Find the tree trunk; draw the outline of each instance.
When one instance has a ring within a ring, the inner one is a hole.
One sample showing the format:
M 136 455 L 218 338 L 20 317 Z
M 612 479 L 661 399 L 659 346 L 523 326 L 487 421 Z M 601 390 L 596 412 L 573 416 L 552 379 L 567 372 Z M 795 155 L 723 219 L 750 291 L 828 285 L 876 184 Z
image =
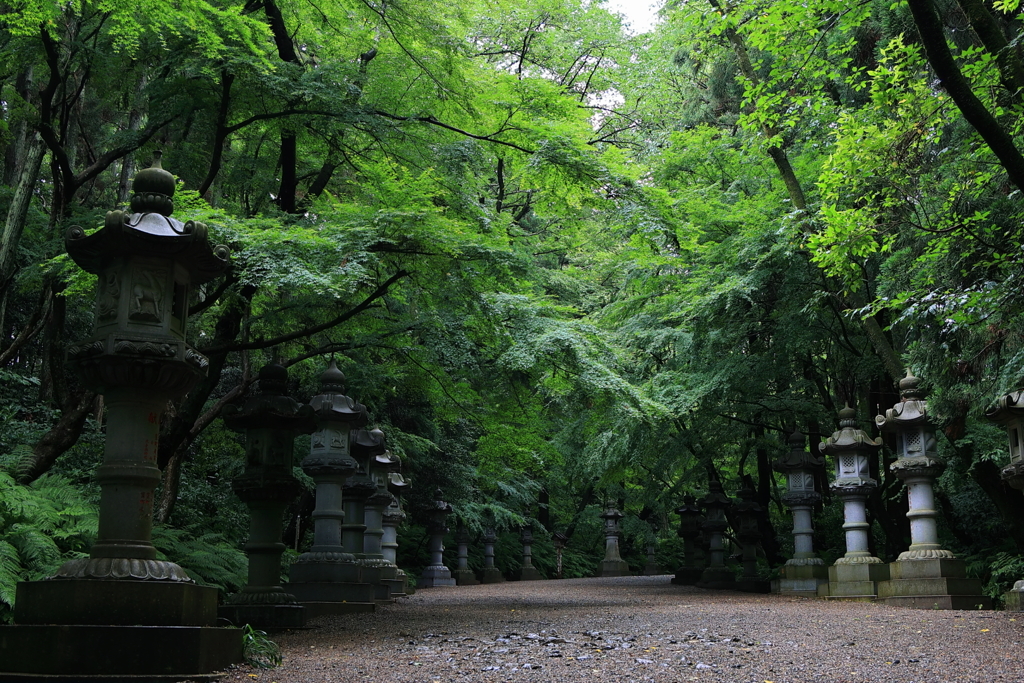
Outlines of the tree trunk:
M 38 179 L 45 148 L 38 136 L 32 136 L 4 224 L 0 245 L 0 330 L 3 326 L 9 290 L 15 278 L 18 268 L 16 260 L 18 246 L 24 230 L 29 208 Z
M 21 483 L 30 483 L 50 469 L 58 457 L 74 445 L 79 438 L 87 416 L 92 410 L 96 393 L 79 387 L 69 397 L 62 409 L 59 420 L 33 447 L 33 458 L 32 463 L 20 479 Z
M 968 82 L 961 72 L 947 44 L 943 27 L 931 0 L 908 0 L 908 5 L 912 13 L 929 62 L 944 87 L 970 125 L 978 132 L 1002 165 L 1012 183 L 1020 190 L 1024 190 L 1024 159 L 1011 137 L 973 92 Z

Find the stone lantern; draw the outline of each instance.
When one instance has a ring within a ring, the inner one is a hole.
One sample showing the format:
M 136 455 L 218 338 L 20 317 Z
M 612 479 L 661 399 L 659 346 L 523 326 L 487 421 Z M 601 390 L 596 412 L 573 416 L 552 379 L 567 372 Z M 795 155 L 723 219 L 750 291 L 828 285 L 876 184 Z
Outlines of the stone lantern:
M 794 555 L 781 569 L 777 587 L 779 593 L 814 597 L 818 596 L 818 586 L 828 583 L 828 571 L 823 561 L 814 553 L 812 517 L 813 508 L 822 498 L 815 488 L 815 474 L 824 468 L 824 458 L 805 449 L 805 436 L 796 430 L 789 438 L 790 452 L 773 463 L 773 469 L 787 476 L 787 491 L 783 496 L 783 501 L 791 509 L 793 516 Z
M 705 560 L 703 550 L 701 546 L 702 528 L 704 516 L 694 496 L 687 494 L 684 498 L 683 505 L 675 510 L 680 517 L 680 525 L 677 533 L 684 540 L 684 564 L 676 570 L 672 583 L 678 585 L 694 585 L 700 580 L 704 569 Z
M 724 493 L 723 487 L 720 481 L 714 479 L 709 482 L 709 493 L 698 504 L 707 511 L 702 527 L 703 532 L 709 543 L 709 564 L 702 572 L 700 580 L 697 584 L 699 587 L 717 589 L 730 589 L 735 587 L 735 573 L 726 565 L 725 558 L 724 533 L 729 527 L 726 512 L 731 506 L 731 501 Z
M 990 598 L 981 595 L 981 580 L 966 578 L 966 566 L 962 560 L 954 559 L 953 553 L 942 548 L 938 542 L 933 482 L 946 466 L 937 453 L 936 427 L 928 413 L 928 407 L 919 379 L 909 373 L 900 383 L 901 401 L 874 420 L 881 430 L 896 433 L 898 444 L 898 459 L 890 465 L 890 470 L 906 484 L 908 491 L 911 544 L 890 566 L 890 580 L 878 583 L 879 598 L 890 604 L 929 609 L 974 609 L 991 606 Z
M 737 589 L 745 592 L 766 593 L 770 592 L 770 586 L 768 582 L 760 578 L 758 573 L 757 548 L 762 536 L 759 526 L 759 519 L 763 513 L 763 509 L 756 501 L 756 493 L 750 486 L 744 485 L 738 493 L 739 501 L 735 505 L 735 514 L 738 526 L 736 536 L 741 545 L 742 561 L 742 573 L 736 584 Z
M 388 476 L 388 489 L 391 494 L 391 501 L 385 511 L 382 520 L 383 533 L 381 546 L 385 559 L 396 566 L 396 576 L 391 588 L 392 596 L 401 597 L 413 593 L 415 588 L 409 585 L 409 577 L 397 564 L 397 532 L 398 528 L 407 516 L 402 508 L 400 495 L 409 485 L 400 472 L 401 466 L 401 459 L 396 455 L 392 455 L 392 470 Z
M 871 555 L 869 548 L 870 525 L 867 520 L 866 501 L 878 484 L 870 475 L 870 460 L 876 457 L 881 441 L 874 442 L 866 432 L 857 428 L 856 411 L 848 406 L 839 412 L 840 429 L 832 434 L 820 447 L 821 454 L 833 457 L 835 465 L 835 479 L 831 489 L 844 503 L 844 529 L 846 536 L 846 554 L 835 562 L 829 571 L 828 598 L 869 601 L 877 597 L 877 583 L 889 579 L 889 565 Z
M 357 472 L 347 481 L 343 490 L 345 521 L 343 528 L 343 546 L 356 557 L 362 568 L 362 581 L 375 587 L 375 602 L 390 602 L 390 586 L 384 582 L 385 573 L 378 561 L 379 557 L 368 558 L 366 554 L 367 516 L 367 504 L 379 499 L 378 482 L 373 478 L 372 470 L 375 466 L 376 458 L 387 453 L 384 434 L 380 429 L 369 430 L 359 429 L 351 432 L 352 454 L 358 464 Z M 383 530 L 378 528 L 382 536 Z
M 312 548 L 301 555 L 290 568 L 290 581 L 285 589 L 307 608 L 307 616 L 365 611 L 373 607 L 374 590 L 362 580 L 362 571 L 353 554 L 344 550 L 342 543 L 342 529 L 344 518 L 342 490 L 346 480 L 356 472 L 358 465 L 351 454 L 350 435 L 352 429 L 365 425 L 367 419 L 365 406 L 344 394 L 345 377 L 333 359 L 328 368 L 321 376 L 321 393 L 310 400 L 316 426 L 310 444 L 310 452 L 301 462 L 302 470 L 316 482 L 316 502 L 312 516 L 314 523 L 314 539 Z
M 444 564 L 443 555 L 444 548 L 443 539 L 449 530 L 446 524 L 446 517 L 453 512 L 452 505 L 442 500 L 442 491 L 438 488 L 435 492 L 435 499 L 431 508 L 428 529 L 430 540 L 431 564 L 425 568 L 421 576 L 420 587 L 455 586 L 456 584 L 450 571 Z
M 185 341 L 191 287 L 213 280 L 228 268 L 229 249 L 210 245 L 205 224 L 172 218 L 175 179 L 161 167 L 159 151 L 152 166 L 134 177 L 130 211 L 109 211 L 101 229 L 90 234 L 76 225 L 67 230 L 64 241 L 70 258 L 82 269 L 98 276 L 93 335 L 68 347 L 67 362 L 86 386 L 103 395 L 106 409 L 106 435 L 103 459 L 94 476 L 100 488 L 98 535 L 88 557 L 67 561 L 50 580 L 19 583 L 14 617 L 16 624 L 31 624 L 33 628 L 2 627 L 0 655 L 4 672 L 37 675 L 153 675 L 204 674 L 239 660 L 242 640 L 236 631 L 212 628 L 216 620 L 216 589 L 196 585 L 179 565 L 159 559 L 151 541 L 153 493 L 160 480 L 157 458 L 160 418 L 171 400 L 179 398 L 207 374 L 208 360 Z M 91 638 L 100 625 L 108 629 L 100 641 Z
M 620 521 L 626 516 L 610 504 L 601 516 L 605 521 L 606 555 L 601 564 L 599 575 L 603 577 L 618 576 L 627 576 L 631 574 L 628 564 L 621 557 L 619 547 L 619 541 L 622 534 Z
M 1003 427 L 1007 430 L 1010 459 L 1009 464 L 1001 470 L 1002 479 L 1013 488 L 1024 491 L 1024 404 L 1024 390 L 1018 390 L 999 398 L 995 407 L 985 413 L 988 419 Z M 1024 611 L 1024 580 L 1018 580 L 1010 591 L 1004 594 L 1006 611 Z
M 270 364 L 259 371 L 259 393 L 248 397 L 241 406 L 228 404 L 222 412 L 225 424 L 229 429 L 245 433 L 246 439 L 246 462 L 244 472 L 231 483 L 234 491 L 250 510 L 250 534 L 245 548 L 249 561 L 248 582 L 241 592 L 231 595 L 219 614 L 236 625 L 249 624 L 257 628 L 281 628 L 302 627 L 305 622 L 304 608 L 280 585 L 281 557 L 286 547 L 282 542 L 282 519 L 285 508 L 301 492 L 301 483 L 292 475 L 294 436 L 313 432 L 316 428 L 313 407 L 298 402 L 287 395 L 287 371 L 280 365 Z
M 390 471 L 396 466 L 395 457 L 388 451 L 369 458 L 369 476 L 376 486 L 375 492 L 364 501 L 364 521 L 366 526 L 363 537 L 363 565 L 379 572 L 379 582 L 388 587 L 387 598 L 379 594 L 379 598 L 392 599 L 391 590 L 397 583 L 398 567 L 384 556 L 382 544 L 384 535 L 383 518 L 386 509 L 394 499 L 388 488 Z
M 456 581 L 456 585 L 475 585 L 479 584 L 474 572 L 468 567 L 468 547 L 471 540 L 470 533 L 464 522 L 460 519 L 456 535 L 456 541 L 458 549 L 458 568 L 452 574 Z
M 656 544 L 658 529 L 657 524 L 651 524 L 651 535 L 647 544 L 647 560 L 642 574 L 645 576 L 656 576 L 664 573 L 658 565 L 656 558 Z
M 555 532 L 552 537 L 553 545 L 556 551 L 556 575 L 558 579 L 563 579 L 563 553 L 569 539 L 566 535 L 560 532 Z
M 484 560 L 485 564 L 482 576 L 482 583 L 486 584 L 491 583 L 500 583 L 505 581 L 505 578 L 500 570 L 494 564 L 494 546 L 497 540 L 497 537 L 493 526 L 487 526 L 483 534 L 484 552 Z
M 523 551 L 523 556 L 521 568 L 519 574 L 519 579 L 523 581 L 544 579 L 543 575 L 532 564 L 532 545 L 534 540 L 531 527 L 529 526 L 524 526 L 521 532 L 521 539 Z

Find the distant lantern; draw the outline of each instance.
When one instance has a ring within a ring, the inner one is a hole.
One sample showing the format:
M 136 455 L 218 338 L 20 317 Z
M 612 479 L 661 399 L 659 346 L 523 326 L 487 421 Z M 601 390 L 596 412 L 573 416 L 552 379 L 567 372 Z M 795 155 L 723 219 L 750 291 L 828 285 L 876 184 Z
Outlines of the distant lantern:
M 1002 469 L 1002 478 L 1012 487 L 1019 490 L 1024 490 L 1024 405 L 1021 405 L 1024 400 L 1024 390 L 1018 390 L 1000 397 L 997 403 L 996 407 L 986 413 L 986 417 L 992 421 L 1004 427 L 1007 432 L 1010 459 L 1009 464 Z

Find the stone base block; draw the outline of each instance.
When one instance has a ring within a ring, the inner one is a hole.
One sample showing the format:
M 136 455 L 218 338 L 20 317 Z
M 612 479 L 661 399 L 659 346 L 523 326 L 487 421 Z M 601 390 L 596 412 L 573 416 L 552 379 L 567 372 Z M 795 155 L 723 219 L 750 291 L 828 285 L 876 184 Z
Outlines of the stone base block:
M 709 589 L 735 589 L 736 581 L 735 573 L 727 567 L 710 567 L 703 570 L 700 580 L 695 584 L 697 587 Z
M 296 598 L 297 602 L 301 604 L 316 602 L 354 603 L 368 604 L 372 605 L 375 601 L 376 587 L 366 583 L 351 583 L 325 582 L 323 583 L 290 583 L 285 586 L 285 590 Z
M 389 588 L 392 599 L 408 596 L 405 592 L 406 582 L 405 576 L 401 578 L 387 579 L 383 581 Z
M 691 568 L 681 567 L 676 571 L 671 583 L 677 585 L 695 585 L 701 578 L 703 571 L 701 568 Z
M 347 614 L 362 613 L 371 613 L 375 611 L 377 607 L 376 603 L 372 602 L 314 602 L 301 602 L 302 606 L 306 609 L 306 616 L 307 622 L 321 616 Z
M 545 577 L 533 566 L 526 568 L 522 568 L 518 573 L 518 580 L 523 581 L 545 580 Z
M 80 680 L 89 677 L 108 681 L 115 676 L 174 681 L 200 677 L 242 661 L 242 630 L 233 628 L 177 626 L 25 625 L 0 626 L 0 680 Z
M 365 583 L 369 581 L 363 577 L 363 569 L 360 565 L 353 562 L 316 561 L 312 562 L 296 562 L 289 567 L 289 582 L 294 583 Z
M 782 566 L 780 573 L 780 578 L 773 582 L 773 591 L 783 595 L 788 595 L 808 597 L 817 597 L 819 586 L 828 583 L 828 569 L 824 564 L 816 565 L 787 565 Z
M 1024 611 L 1024 600 L 1022 600 L 1022 596 L 1024 596 L 1024 592 L 1015 590 L 1011 590 L 1003 594 L 1006 611 Z
M 223 605 L 218 608 L 218 617 L 226 620 L 234 626 L 241 627 L 247 624 L 256 629 L 267 631 L 274 631 L 304 627 L 306 619 L 305 608 L 298 604 L 276 605 L 235 605 Z
M 379 583 L 374 586 L 374 601 L 379 604 L 390 604 L 394 603 L 394 599 L 391 594 L 390 585 L 387 579 L 381 579 Z
M 656 576 L 661 575 L 666 573 L 656 564 L 648 563 L 644 568 L 642 575 L 647 576 Z
M 505 578 L 499 569 L 495 567 L 485 568 L 482 575 L 482 583 L 487 584 L 505 582 Z
M 964 561 L 950 558 L 929 559 L 896 561 L 890 564 L 890 580 L 878 582 L 878 599 L 893 605 L 924 609 L 979 609 L 991 608 L 991 599 L 981 594 L 981 580 L 966 578 L 966 567 Z
M 477 579 L 475 574 L 472 570 L 466 569 L 458 569 L 453 571 L 452 570 L 452 575 L 455 580 L 457 585 L 461 586 L 466 585 L 477 585 L 480 583 Z
M 598 575 L 602 577 L 630 576 L 631 574 L 628 563 L 622 560 L 602 560 Z
M 457 585 L 455 581 L 452 577 L 451 572 L 445 567 L 427 567 L 417 582 L 417 588 L 440 587 L 448 587 Z
M 21 624 L 70 624 L 77 625 L 214 626 L 217 618 L 217 589 L 189 583 L 133 580 L 77 579 L 54 579 L 19 583 L 16 590 L 15 622 Z
M 819 597 L 831 599 L 854 601 L 872 601 L 878 596 L 878 582 L 890 580 L 889 564 L 846 564 L 834 565 L 828 568 L 829 580 L 827 587 L 819 587 Z

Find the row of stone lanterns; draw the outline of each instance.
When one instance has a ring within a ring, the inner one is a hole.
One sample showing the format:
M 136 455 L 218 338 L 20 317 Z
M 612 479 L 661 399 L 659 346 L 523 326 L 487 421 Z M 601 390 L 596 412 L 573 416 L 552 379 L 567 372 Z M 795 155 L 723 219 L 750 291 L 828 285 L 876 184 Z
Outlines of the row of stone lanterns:
M 279 365 L 269 365 L 259 372 L 259 391 L 239 406 L 227 406 L 224 411 L 225 425 L 246 435 L 246 468 L 232 484 L 236 494 L 250 507 L 250 536 L 245 548 L 249 558 L 249 581 L 242 591 L 229 597 L 218 613 L 229 622 L 273 629 L 301 627 L 309 616 L 374 610 L 377 603 L 387 602 L 404 593 L 405 577 L 395 564 L 396 527 L 404 515 L 395 492 L 406 485 L 400 474 L 400 459 L 388 451 L 382 431 L 360 429 L 367 421 L 366 408 L 344 393 L 344 376 L 333 361 L 321 377 L 320 393 L 304 405 L 286 395 L 287 371 Z M 301 488 L 292 474 L 294 436 L 311 432 L 310 451 L 300 465 L 316 486 L 313 546 L 291 566 L 289 584 L 281 586 L 282 513 Z

